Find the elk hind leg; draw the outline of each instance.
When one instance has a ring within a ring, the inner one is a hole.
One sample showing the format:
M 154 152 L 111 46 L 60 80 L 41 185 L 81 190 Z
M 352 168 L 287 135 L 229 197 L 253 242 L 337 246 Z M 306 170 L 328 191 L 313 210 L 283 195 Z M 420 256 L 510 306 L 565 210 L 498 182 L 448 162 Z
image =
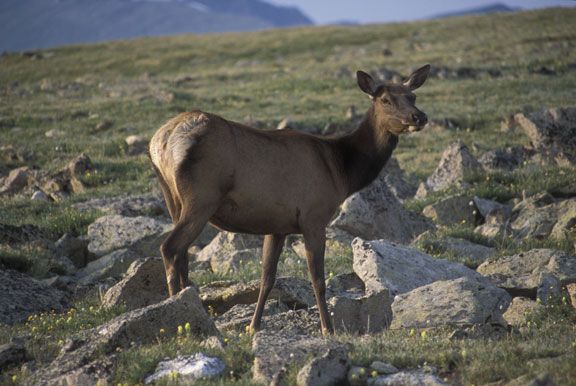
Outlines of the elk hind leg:
M 189 286 L 188 271 L 188 248 L 193 241 L 197 238 L 214 212 L 208 208 L 212 206 L 207 206 L 200 210 L 193 210 L 184 208 L 181 216 L 173 231 L 161 246 L 161 251 L 165 269 L 170 296 L 175 294 L 185 287 Z
M 267 298 L 274 286 L 279 257 L 282 250 L 285 238 L 285 235 L 266 235 L 264 239 L 262 263 L 262 271 L 259 296 L 256 309 L 250 327 L 250 331 L 256 331 L 260 329 L 261 320 Z

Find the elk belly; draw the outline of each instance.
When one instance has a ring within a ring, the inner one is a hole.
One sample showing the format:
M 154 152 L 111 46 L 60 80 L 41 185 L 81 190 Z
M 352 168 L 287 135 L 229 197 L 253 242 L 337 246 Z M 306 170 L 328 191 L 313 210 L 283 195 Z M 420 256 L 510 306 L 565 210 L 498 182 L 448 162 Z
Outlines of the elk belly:
M 265 199 L 259 202 L 239 203 L 230 198 L 226 198 L 222 203 L 216 212 L 210 220 L 210 223 L 219 229 L 234 232 L 254 234 L 281 234 L 300 233 L 298 222 L 299 218 L 299 212 L 298 208 L 290 208 L 279 203 L 275 203 L 271 205 L 266 205 Z

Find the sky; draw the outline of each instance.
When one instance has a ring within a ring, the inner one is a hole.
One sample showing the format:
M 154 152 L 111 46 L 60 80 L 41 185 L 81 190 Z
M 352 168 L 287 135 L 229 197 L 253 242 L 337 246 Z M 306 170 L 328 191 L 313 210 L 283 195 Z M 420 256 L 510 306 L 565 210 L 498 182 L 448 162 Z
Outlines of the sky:
M 576 7 L 576 0 L 399 0 L 334 0 L 330 1 L 322 0 L 267 0 L 271 3 L 288 6 L 296 6 L 308 16 L 317 24 L 327 24 L 335 22 L 346 21 L 365 23 L 376 23 L 406 21 L 422 19 L 449 12 L 470 9 L 497 3 L 501 3 L 511 7 L 526 9 L 542 8 L 555 6 Z

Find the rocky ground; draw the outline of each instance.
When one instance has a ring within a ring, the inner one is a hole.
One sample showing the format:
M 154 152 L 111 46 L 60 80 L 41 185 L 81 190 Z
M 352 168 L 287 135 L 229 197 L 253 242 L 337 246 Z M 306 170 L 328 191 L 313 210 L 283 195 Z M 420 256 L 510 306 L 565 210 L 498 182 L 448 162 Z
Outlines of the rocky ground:
M 327 297 L 336 330 L 350 334 L 374 334 L 387 329 L 423 329 L 446 325 L 462 327 L 456 332 L 465 337 L 485 328 L 505 331 L 525 325 L 527 313 L 534 313 L 565 292 L 576 306 L 576 253 L 538 247 L 521 253 L 505 254 L 488 245 L 477 244 L 469 238 L 445 237 L 440 231 L 443 227 L 466 223 L 479 240 L 526 239 L 576 240 L 576 184 L 567 184 L 555 196 L 546 191 L 506 203 L 468 195 L 465 175 L 486 171 L 512 172 L 528 162 L 546 162 L 574 168 L 576 162 L 576 108 L 546 110 L 535 114 L 518 114 L 504 124 L 529 136 L 532 146 L 481 150 L 478 160 L 461 141 L 448 145 L 436 170 L 417 188 L 393 158 L 375 182 L 346 201 L 328 229 L 327 259 L 348 250 L 353 256 L 353 270 L 327 278 Z M 76 208 L 102 214 L 89 227 L 85 236 L 57 235 L 33 225 L 16 226 L 0 225 L 0 241 L 5 249 L 20 251 L 30 248 L 46 249 L 51 276 L 37 280 L 12 269 L 0 267 L 0 323 L 12 325 L 28 321 L 31 316 L 50 311 L 65 312 L 80 298 L 101 294 L 103 308 L 125 307 L 125 312 L 113 319 L 70 337 L 52 363 L 31 372 L 28 384 L 105 385 L 115 371 L 118 352 L 157 339 L 159 325 L 170 335 L 184 328 L 189 335 L 203 337 L 205 345 L 216 348 L 225 345 L 220 333 L 229 329 L 242 331 L 249 325 L 258 295 L 259 281 L 213 281 L 168 298 L 158 247 L 172 228 L 160 194 L 114 197 L 76 203 Z M 318 337 L 319 321 L 310 282 L 298 277 L 279 277 L 265 311 L 263 330 L 253 335 L 253 381 L 281 385 L 289 366 L 298 366 L 298 385 L 328 385 L 347 382 L 352 385 L 445 384 L 433 369 L 399 369 L 377 360 L 366 368 L 350 361 L 347 344 L 337 339 Z M 208 226 L 190 249 L 192 277 L 207 271 L 217 275 L 244 271 L 259 264 L 262 237 L 221 232 Z M 83 154 L 53 176 L 26 167 L 10 170 L 0 184 L 0 195 L 26 195 L 35 200 L 59 200 L 87 189 L 76 177 L 93 168 L 88 154 Z M 198 355 L 194 357 L 179 357 L 159 365 L 160 375 L 149 374 L 149 381 L 176 370 L 190 379 L 218 374 L 225 366 L 220 359 Z M 0 367 L 20 366 L 29 356 L 21 339 L 16 336 L 11 344 L 0 346 Z M 286 264 L 305 266 L 301 238 L 291 237 L 285 246 Z M 142 138 L 129 138 L 128 143 L 135 155 L 146 147 Z M 431 245 L 456 257 L 450 261 L 429 255 Z M 420 213 L 406 209 L 405 203 L 430 201 Z M 456 189 L 456 194 L 430 200 L 435 194 Z

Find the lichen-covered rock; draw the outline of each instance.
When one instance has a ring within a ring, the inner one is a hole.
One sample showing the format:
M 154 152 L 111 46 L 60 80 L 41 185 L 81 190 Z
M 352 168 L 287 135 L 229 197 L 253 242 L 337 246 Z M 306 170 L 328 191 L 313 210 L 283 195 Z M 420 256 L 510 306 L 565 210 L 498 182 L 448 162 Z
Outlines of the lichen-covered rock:
M 376 333 L 382 331 L 388 327 L 392 319 L 392 311 L 391 309 L 392 299 L 387 291 L 382 291 L 378 293 L 374 293 L 361 297 L 334 296 L 328 300 L 328 305 L 333 321 L 334 327 L 337 331 L 341 331 L 349 333 Z
M 227 273 L 231 270 L 236 271 L 249 262 L 255 264 L 261 256 L 263 241 L 263 236 L 252 235 L 228 232 L 221 232 L 212 239 L 212 240 L 197 256 L 197 261 L 209 261 L 213 272 Z
M 117 249 L 128 248 L 151 236 L 160 235 L 167 232 L 172 229 L 172 224 L 166 223 L 153 218 L 143 216 L 131 217 L 115 215 L 101 217 L 88 227 L 88 238 L 90 241 L 88 248 L 91 253 L 102 256 Z
M 99 258 L 89 263 L 82 269 L 77 272 L 76 275 L 79 285 L 89 285 L 106 278 L 111 277 L 119 277 L 126 273 L 133 262 L 140 257 L 140 255 L 128 249 L 120 249 Z
M 422 214 L 432 219 L 439 224 L 444 225 L 469 224 L 474 224 L 476 220 L 476 216 L 474 212 L 474 208 L 471 204 L 472 200 L 471 197 L 464 195 L 455 195 L 441 200 L 433 204 L 428 205 L 423 209 Z
M 525 133 L 530 139 L 532 145 L 536 151 L 551 160 L 555 161 L 561 165 L 572 164 L 576 164 L 576 108 L 573 107 L 569 108 L 556 108 L 530 114 L 525 114 L 521 113 L 514 116 L 515 121 L 521 126 Z
M 416 198 L 420 199 L 425 197 L 427 193 L 443 190 L 454 184 L 458 183 L 462 181 L 465 173 L 483 170 L 482 166 L 474 157 L 466 145 L 462 141 L 458 140 L 457 142 L 449 146 L 444 152 L 437 168 L 422 187 L 417 191 Z
M 309 360 L 299 371 L 297 377 L 297 386 L 331 386 L 341 383 L 345 380 L 350 363 L 346 350 L 342 347 L 330 348 L 320 355 Z
M 353 267 L 355 272 L 365 282 L 367 294 L 376 293 L 387 290 L 393 295 L 404 293 L 439 280 L 448 280 L 462 277 L 483 278 L 478 273 L 462 264 L 434 258 L 414 248 L 392 244 L 384 240 L 368 241 L 357 238 L 352 243 L 354 255 Z
M 268 330 L 264 330 L 256 333 L 253 339 L 252 347 L 254 355 L 253 378 L 254 382 L 261 384 L 268 384 L 286 368 L 292 364 L 303 361 L 308 356 L 312 356 L 316 358 L 320 358 L 327 354 L 338 358 L 337 362 L 341 359 L 346 360 L 347 356 L 344 343 L 328 339 L 314 337 L 306 335 L 298 335 L 287 333 L 279 333 Z M 333 354 L 328 354 L 331 350 Z
M 464 277 L 453 280 L 438 281 L 396 296 L 392 305 L 393 318 L 391 328 L 420 328 L 447 325 L 496 323 L 505 325 L 502 316 L 511 300 L 507 292 L 478 278 Z
M 54 310 L 58 312 L 65 310 L 70 305 L 67 296 L 62 292 L 47 286 L 36 280 L 18 271 L 0 269 L 0 323 L 5 324 L 14 324 L 26 320 L 29 316 Z
M 548 274 L 557 278 L 563 285 L 576 282 L 576 258 L 559 251 L 548 249 L 534 249 L 527 252 L 523 252 L 515 255 L 505 256 L 493 261 L 488 261 L 479 266 L 477 270 L 478 272 L 488 278 L 500 287 L 505 289 L 515 296 L 523 296 L 535 298 L 537 290 L 541 283 L 543 274 Z
M 56 359 L 48 366 L 37 371 L 29 380 L 29 385 L 45 385 L 52 384 L 51 380 L 61 378 L 72 374 L 86 364 L 99 352 L 108 352 L 118 348 L 123 349 L 128 348 L 135 344 L 143 344 L 152 342 L 162 336 L 174 336 L 177 332 L 178 327 L 190 323 L 189 333 L 196 336 L 211 336 L 220 334 L 204 309 L 194 288 L 188 287 L 177 294 L 159 303 L 127 312 L 95 328 L 81 332 L 77 335 L 69 339 Z
M 558 200 L 546 193 L 541 193 L 522 201 L 513 208 L 511 220 L 511 227 L 518 237 L 533 237 L 543 239 L 549 236 L 557 238 L 561 238 L 576 231 L 574 227 L 576 224 L 576 199 Z
M 503 315 L 504 320 L 510 325 L 519 326 L 523 325 L 529 320 L 533 317 L 544 308 L 544 306 L 531 299 L 523 297 L 514 297 L 512 301 Z
M 433 228 L 430 221 L 417 213 L 406 210 L 399 200 L 392 193 L 384 181 L 382 172 L 379 177 L 370 185 L 346 199 L 337 218 L 330 225 L 345 231 L 355 236 L 370 240 L 379 239 L 385 239 L 392 242 L 407 244 L 420 234 Z
M 140 258 L 131 263 L 126 273 L 126 277 L 107 291 L 102 302 L 104 307 L 120 306 L 121 305 L 126 306 L 127 310 L 131 310 L 151 305 L 165 300 L 169 295 L 163 263 L 160 258 L 150 258 L 144 259 Z

